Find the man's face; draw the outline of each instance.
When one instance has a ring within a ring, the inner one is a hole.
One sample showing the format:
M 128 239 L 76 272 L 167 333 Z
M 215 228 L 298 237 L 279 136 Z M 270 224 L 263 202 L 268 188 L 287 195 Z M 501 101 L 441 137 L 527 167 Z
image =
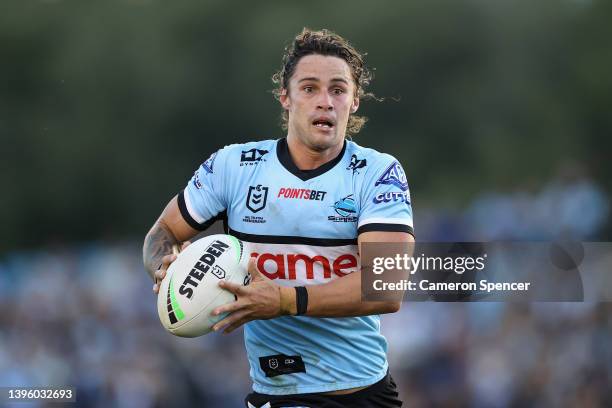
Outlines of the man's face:
M 359 99 L 356 95 L 356 88 L 352 78 L 350 67 L 342 58 L 314 54 L 301 57 L 289 82 L 289 89 L 283 91 L 279 100 L 288 113 L 288 128 L 289 134 L 297 138 L 302 144 L 315 151 L 323 151 L 343 142 L 350 113 L 355 113 L 359 105 Z

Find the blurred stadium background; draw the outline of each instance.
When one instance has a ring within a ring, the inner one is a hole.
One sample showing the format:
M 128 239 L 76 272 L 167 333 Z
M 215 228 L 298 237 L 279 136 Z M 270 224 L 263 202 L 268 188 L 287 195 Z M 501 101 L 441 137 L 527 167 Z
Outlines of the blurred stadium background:
M 223 144 L 284 136 L 278 125 L 280 109 L 272 97 L 270 75 L 279 68 L 282 49 L 303 26 L 334 29 L 367 53 L 369 65 L 376 68 L 372 90 L 386 101 L 362 103 L 361 111 L 372 119 L 354 141 L 394 154 L 403 162 L 411 187 L 418 240 L 550 240 L 563 235 L 586 241 L 611 241 L 610 213 L 612 132 L 612 2 L 601 0 L 449 0 L 398 2 L 351 1 L 294 3 L 286 2 L 164 2 L 152 0 L 118 0 L 106 2 L 4 0 L 0 14 L 0 186 L 0 310 L 0 385 L 76 385 L 79 406 L 161 407 L 170 406 L 238 407 L 250 387 L 241 333 L 187 340 L 164 333 L 158 322 L 150 282 L 139 260 L 142 238 L 165 204 L 185 183 L 200 162 Z M 399 313 L 384 317 L 382 330 L 388 335 L 391 370 L 409 407 L 612 406 L 612 306 L 608 303 L 407 303 Z

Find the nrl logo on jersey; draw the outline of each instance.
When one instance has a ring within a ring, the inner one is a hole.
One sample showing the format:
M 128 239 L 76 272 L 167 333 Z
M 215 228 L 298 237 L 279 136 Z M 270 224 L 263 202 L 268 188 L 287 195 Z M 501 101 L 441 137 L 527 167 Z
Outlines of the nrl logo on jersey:
M 261 185 L 255 186 L 249 186 L 249 188 L 246 202 L 246 206 L 251 212 L 255 213 L 265 208 L 267 200 L 268 192 L 269 188 Z
M 352 170 L 354 175 L 355 173 L 359 174 L 358 170 L 364 168 L 367 164 L 367 160 L 365 159 L 358 159 L 355 153 L 351 156 L 351 160 L 349 166 L 345 169 L 348 170 Z
M 241 157 L 240 166 L 251 166 L 256 165 L 260 162 L 265 162 L 266 160 L 262 157 L 269 152 L 268 150 L 258 149 L 254 148 L 249 150 L 241 152 Z
M 376 181 L 375 186 L 377 186 L 381 184 L 394 185 L 398 187 L 403 191 L 408 191 L 408 186 L 407 179 L 404 171 L 399 163 L 400 162 L 395 161 L 386 169 L 380 178 Z

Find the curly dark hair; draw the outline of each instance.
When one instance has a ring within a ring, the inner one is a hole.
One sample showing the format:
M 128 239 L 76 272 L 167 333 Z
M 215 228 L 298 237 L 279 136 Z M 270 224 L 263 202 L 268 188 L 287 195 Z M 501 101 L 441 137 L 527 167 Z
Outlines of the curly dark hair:
M 274 96 L 278 100 L 284 89 L 288 89 L 290 80 L 300 59 L 307 55 L 317 54 L 325 56 L 334 56 L 343 59 L 350 67 L 359 99 L 376 98 L 372 93 L 368 93 L 364 90 L 370 83 L 373 76 L 369 69 L 365 66 L 364 59 L 365 53 L 361 53 L 345 39 L 332 31 L 325 29 L 314 31 L 305 27 L 295 38 L 292 44 L 287 46 L 282 60 L 282 68 L 272 76 L 272 80 L 276 87 L 273 91 Z M 366 122 L 367 117 L 350 114 L 346 132 L 348 136 L 356 135 Z M 286 131 L 288 127 L 288 112 L 283 109 L 281 120 L 281 127 Z

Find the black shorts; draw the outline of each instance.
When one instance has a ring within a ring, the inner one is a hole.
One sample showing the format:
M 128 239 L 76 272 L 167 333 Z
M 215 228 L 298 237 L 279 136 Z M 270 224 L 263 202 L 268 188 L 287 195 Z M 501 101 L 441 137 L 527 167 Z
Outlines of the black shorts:
M 399 398 L 397 387 L 391 376 L 388 374 L 380 381 L 368 387 L 353 393 L 341 395 L 325 395 L 318 393 L 299 394 L 287 395 L 267 395 L 254 392 L 248 395 L 245 400 L 245 405 L 250 408 L 254 407 L 259 408 L 307 407 L 310 408 L 377 408 L 398 407 L 402 407 L 402 402 Z

